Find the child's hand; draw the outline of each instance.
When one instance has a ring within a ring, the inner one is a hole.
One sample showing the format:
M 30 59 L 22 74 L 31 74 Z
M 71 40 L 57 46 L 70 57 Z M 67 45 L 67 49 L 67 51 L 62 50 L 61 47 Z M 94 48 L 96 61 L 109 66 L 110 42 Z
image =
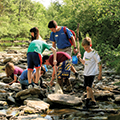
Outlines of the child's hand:
M 79 53 L 78 52 L 77 57 L 80 57 L 81 59 L 81 54 Z
M 53 81 L 50 81 L 50 86 L 53 86 Z
M 98 75 L 98 80 L 102 80 L 102 76 L 100 75 Z
M 55 59 L 53 63 L 55 66 L 57 63 L 57 61 Z

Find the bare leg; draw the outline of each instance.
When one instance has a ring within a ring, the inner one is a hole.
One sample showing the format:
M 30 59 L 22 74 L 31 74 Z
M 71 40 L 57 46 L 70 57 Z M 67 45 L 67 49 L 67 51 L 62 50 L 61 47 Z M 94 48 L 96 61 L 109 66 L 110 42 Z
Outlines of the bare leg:
M 32 76 L 32 70 L 28 70 L 28 83 L 31 84 L 32 80 L 31 82 Z
M 92 101 L 96 102 L 93 94 L 92 88 L 91 88 L 87 86 L 87 98 L 91 98 L 92 100 Z
M 40 76 L 41 68 L 37 68 L 36 71 L 36 78 L 34 82 L 38 84 L 38 83 Z
M 71 70 L 74 74 L 75 73 L 77 72 L 73 65 L 71 65 Z

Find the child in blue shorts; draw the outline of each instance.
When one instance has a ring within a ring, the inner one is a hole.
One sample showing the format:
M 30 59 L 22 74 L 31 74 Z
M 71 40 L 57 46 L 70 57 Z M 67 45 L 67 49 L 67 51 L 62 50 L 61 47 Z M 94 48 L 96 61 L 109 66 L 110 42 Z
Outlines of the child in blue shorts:
M 36 69 L 36 77 L 34 83 L 34 88 L 39 88 L 38 83 L 38 81 L 40 77 L 41 67 L 42 63 L 42 59 L 41 55 L 46 48 L 47 48 L 47 49 L 52 51 L 54 56 L 53 64 L 56 64 L 57 63 L 56 58 L 56 49 L 54 48 L 50 45 L 49 45 L 43 41 L 39 40 L 33 40 L 30 44 L 28 48 L 27 55 L 28 72 L 28 81 L 29 83 L 28 88 L 32 88 L 33 87 L 32 84 L 32 72 L 35 67 Z

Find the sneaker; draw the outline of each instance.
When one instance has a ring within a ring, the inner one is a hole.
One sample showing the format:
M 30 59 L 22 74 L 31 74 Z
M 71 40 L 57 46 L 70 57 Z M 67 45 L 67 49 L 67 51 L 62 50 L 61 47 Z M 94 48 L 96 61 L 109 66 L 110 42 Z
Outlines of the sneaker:
M 33 88 L 32 84 L 29 84 L 28 87 L 28 89 Z
M 34 83 L 34 88 L 36 89 L 40 89 L 40 86 L 38 84 Z
M 77 71 L 75 74 L 74 74 L 76 79 L 80 79 L 80 77 Z
M 89 107 L 90 102 L 91 98 L 87 98 L 85 101 L 85 106 L 88 107 Z
M 96 102 L 92 101 L 90 101 L 89 104 L 89 106 L 96 106 Z

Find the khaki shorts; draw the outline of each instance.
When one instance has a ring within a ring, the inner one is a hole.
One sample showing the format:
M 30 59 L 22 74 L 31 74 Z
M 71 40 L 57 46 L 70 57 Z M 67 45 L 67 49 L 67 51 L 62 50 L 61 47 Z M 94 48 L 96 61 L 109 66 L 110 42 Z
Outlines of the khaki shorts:
M 72 52 L 72 48 L 70 47 L 69 47 L 62 49 L 58 49 L 59 53 L 60 51 L 65 52 L 69 54 L 71 57 Z

